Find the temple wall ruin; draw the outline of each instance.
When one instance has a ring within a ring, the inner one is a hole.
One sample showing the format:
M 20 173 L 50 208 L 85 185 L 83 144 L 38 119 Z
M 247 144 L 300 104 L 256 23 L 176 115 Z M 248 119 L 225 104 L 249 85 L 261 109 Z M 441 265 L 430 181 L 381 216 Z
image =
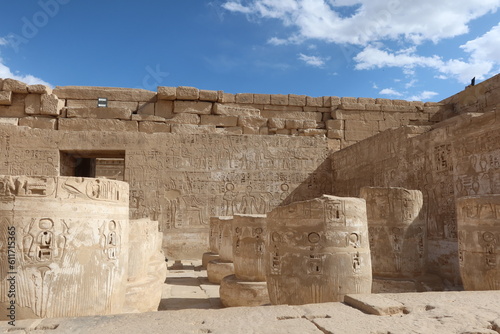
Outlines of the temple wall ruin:
M 465 114 L 445 121 L 431 127 L 409 126 L 387 131 L 357 144 L 332 154 L 334 174 L 334 194 L 338 196 L 358 196 L 361 188 L 365 186 L 386 187 L 401 187 L 420 190 L 423 195 L 423 213 L 427 226 L 428 249 L 427 266 L 429 272 L 438 274 L 449 279 L 449 284 L 460 285 L 458 261 L 457 224 L 455 200 L 464 196 L 494 194 L 500 193 L 500 140 L 499 123 L 500 111 L 492 111 L 482 114 Z
M 81 176 L 72 174 L 88 158 L 112 156 L 124 158 L 124 180 L 130 184 L 130 219 L 149 217 L 159 222 L 164 235 L 164 249 L 167 257 L 177 259 L 201 258 L 202 253 L 208 250 L 208 231 L 209 217 L 229 215 L 234 213 L 253 214 L 265 213 L 282 203 L 314 197 L 331 192 L 331 164 L 327 161 L 330 152 L 327 138 L 271 136 L 244 136 L 212 134 L 184 134 L 164 133 L 150 134 L 134 132 L 43 130 L 0 124 L 0 174 L 13 175 Z
M 448 106 L 442 103 L 366 98 L 326 96 L 322 97 L 311 97 L 303 95 L 257 94 L 246 93 L 231 94 L 220 91 L 201 90 L 193 87 L 158 87 L 157 92 L 139 89 L 65 86 L 53 89 L 40 85 L 29 85 L 10 79 L 0 79 L 0 123 L 54 130 L 79 131 L 118 131 L 152 133 L 251 135 L 283 135 L 328 137 L 331 148 L 340 149 L 388 129 L 405 125 L 426 125 L 438 122 L 451 115 Z M 98 98 L 108 98 L 107 107 L 97 108 Z

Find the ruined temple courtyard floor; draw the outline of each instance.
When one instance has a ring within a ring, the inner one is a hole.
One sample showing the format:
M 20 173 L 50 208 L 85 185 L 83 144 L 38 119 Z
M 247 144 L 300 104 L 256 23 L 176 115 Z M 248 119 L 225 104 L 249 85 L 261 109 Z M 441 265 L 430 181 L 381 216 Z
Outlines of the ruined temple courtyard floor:
M 267 333 L 271 334 L 292 333 L 354 333 L 358 334 L 369 333 L 500 333 L 500 291 L 435 292 L 390 294 L 354 295 L 345 303 L 329 303 L 294 306 L 274 306 L 222 308 L 219 298 L 218 286 L 208 282 L 205 270 L 201 270 L 201 261 L 183 261 L 183 269 L 173 269 L 170 261 L 168 275 L 163 288 L 163 295 L 158 312 L 88 317 L 47 319 L 17 320 L 15 328 L 4 322 L 0 322 L 0 332 L 13 334 L 28 333 L 45 333 L 49 334 L 68 333 L 96 334 L 159 333 L 189 334 L 194 333 Z

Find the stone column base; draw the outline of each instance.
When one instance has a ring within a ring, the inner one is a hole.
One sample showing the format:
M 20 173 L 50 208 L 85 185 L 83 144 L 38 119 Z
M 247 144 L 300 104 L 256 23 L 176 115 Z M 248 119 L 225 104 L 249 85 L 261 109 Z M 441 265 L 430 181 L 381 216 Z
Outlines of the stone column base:
M 220 260 L 213 260 L 208 262 L 207 267 L 207 275 L 209 282 L 216 284 L 220 284 L 222 280 L 225 276 L 234 275 L 234 266 L 233 262 L 224 261 Z
M 269 297 L 266 282 L 256 282 L 241 280 L 237 279 L 235 275 L 231 275 L 223 278 L 220 287 L 220 300 L 224 307 L 253 306 L 259 306 L 266 305 L 271 303 Z
M 202 259 L 202 267 L 203 269 L 207 269 L 208 262 L 214 260 L 218 260 L 219 258 L 219 254 L 211 252 L 207 252 L 203 254 Z

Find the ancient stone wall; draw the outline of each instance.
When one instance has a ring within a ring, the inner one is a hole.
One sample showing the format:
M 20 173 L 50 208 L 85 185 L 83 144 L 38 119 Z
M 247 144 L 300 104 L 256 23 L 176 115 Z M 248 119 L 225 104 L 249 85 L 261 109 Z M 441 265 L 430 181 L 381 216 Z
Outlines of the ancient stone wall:
M 315 197 L 331 192 L 331 165 L 328 161 L 330 151 L 327 138 L 271 136 L 245 136 L 210 134 L 185 134 L 163 133 L 150 134 L 134 132 L 43 130 L 0 124 L 0 174 L 11 175 L 40 175 L 57 176 L 64 172 L 67 176 L 82 165 L 86 157 L 118 156 L 124 159 L 124 180 L 130 184 L 130 213 L 132 219 L 148 217 L 159 221 L 161 230 L 164 234 L 164 245 L 167 257 L 177 259 L 200 258 L 203 252 L 208 251 L 208 229 L 209 217 L 231 215 L 235 213 L 260 214 L 268 212 L 281 203 Z
M 458 93 L 442 101 L 441 104 L 447 105 L 454 114 L 461 114 L 469 112 L 485 112 L 495 110 L 500 103 L 500 75 L 495 76 L 476 85 L 466 87 L 465 90 Z
M 264 135 L 322 136 L 330 139 L 330 147 L 338 149 L 345 147 L 390 128 L 411 124 L 432 124 L 449 116 L 448 108 L 442 104 L 383 99 L 326 96 L 322 97 L 312 97 L 300 95 L 253 94 L 249 93 L 231 94 L 220 91 L 199 90 L 193 87 L 158 87 L 157 92 L 138 89 L 66 86 L 53 89 L 40 85 L 27 85 L 11 79 L 0 79 L 0 123 L 4 123 L 35 128 L 74 131 L 117 131 L 155 133 L 195 134 Z M 99 98 L 107 98 L 107 107 L 97 107 Z
M 436 273 L 448 278 L 450 284 L 460 284 L 458 265 L 458 250 L 455 200 L 459 197 L 500 193 L 500 134 L 498 122 L 500 111 L 481 114 L 467 114 L 450 119 L 431 127 L 409 126 L 394 130 L 390 130 L 333 154 L 332 158 L 334 173 L 334 194 L 340 196 L 358 196 L 361 188 L 365 186 L 390 187 L 403 187 L 422 191 L 424 204 L 422 208 L 427 230 L 428 248 L 427 266 L 430 273 Z

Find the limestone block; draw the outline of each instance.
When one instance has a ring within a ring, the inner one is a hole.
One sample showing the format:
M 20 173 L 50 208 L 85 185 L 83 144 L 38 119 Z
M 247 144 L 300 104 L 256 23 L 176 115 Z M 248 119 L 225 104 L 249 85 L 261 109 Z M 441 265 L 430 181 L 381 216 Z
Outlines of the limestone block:
M 98 107 L 97 100 L 66 100 L 66 107 L 75 109 L 76 108 L 94 108 Z M 113 108 L 128 109 L 132 111 L 137 111 L 138 107 L 138 102 L 113 101 L 108 101 L 108 107 Z
M 323 97 L 313 97 L 307 96 L 306 101 L 306 106 L 319 107 L 323 107 Z
M 250 107 L 242 107 L 235 105 L 226 105 L 218 103 L 217 102 L 214 106 L 214 114 L 220 115 L 233 116 L 259 116 L 260 114 L 260 110 L 256 108 Z
M 392 100 L 388 99 L 380 98 L 376 98 L 376 102 L 374 103 L 384 105 L 390 105 L 392 104 Z
M 363 119 L 366 121 L 379 121 L 384 120 L 384 113 L 380 112 L 368 112 L 368 111 L 363 113 Z
M 244 126 L 242 127 L 243 131 L 243 134 L 250 135 L 256 135 L 260 134 L 260 128 L 256 127 Z
M 28 115 L 37 115 L 41 113 L 41 96 L 38 94 L 28 94 L 25 99 L 25 113 Z
M 25 100 L 26 94 L 12 94 L 11 101 L 11 105 L 0 105 L 0 117 L 24 117 L 25 115 Z
M 0 91 L 3 90 L 3 83 L 4 79 L 2 78 L 0 78 Z
M 160 100 L 156 103 L 155 108 L 155 115 L 161 117 L 167 118 L 168 119 L 173 117 L 174 113 L 173 114 L 174 102 L 172 101 Z
M 327 130 L 323 129 L 304 129 L 301 135 L 308 136 L 324 137 L 327 136 Z
M 213 260 L 208 262 L 207 267 L 207 277 L 210 283 L 217 284 L 221 284 L 224 277 L 234 274 L 234 266 L 232 262 L 228 261 L 224 261 L 220 260 Z
M 262 127 L 259 130 L 259 134 L 262 135 L 269 135 L 269 128 L 266 126 Z
M 423 203 L 422 193 L 418 190 L 409 190 L 402 188 L 390 188 L 362 187 L 359 195 L 366 200 L 373 275 L 378 277 L 399 278 L 413 278 L 424 274 L 425 270 L 426 248 L 426 229 L 425 220 L 421 214 Z
M 168 119 L 167 123 L 174 124 L 191 124 L 195 125 L 200 123 L 200 116 L 196 114 L 180 113 L 182 114 L 173 114 L 172 118 Z
M 263 105 L 263 109 L 261 110 L 269 111 L 273 111 L 292 112 L 303 112 L 306 107 L 297 106 L 283 105 Z M 314 107 L 315 109 L 319 107 Z
M 17 80 L 9 78 L 3 80 L 3 87 L 2 89 L 5 91 L 10 91 L 14 93 L 27 94 L 28 92 L 27 84 Z
M 234 116 L 212 115 L 201 115 L 201 125 L 212 125 L 217 126 L 232 127 L 237 126 L 238 122 L 238 117 Z
M 378 130 L 378 122 L 369 122 L 353 120 L 345 120 L 345 139 L 349 141 L 359 141 L 370 137 L 375 134 Z
M 138 121 L 127 121 L 112 119 L 103 119 L 81 118 L 59 118 L 58 128 L 59 130 L 76 131 L 125 131 L 138 132 Z
M 234 275 L 230 275 L 222 278 L 220 285 L 220 298 L 221 302 L 224 307 L 248 307 L 269 305 L 270 301 L 266 282 L 257 282 L 241 280 Z
M 138 108 L 137 113 L 140 114 L 151 115 L 155 115 L 155 111 L 156 103 L 150 102 L 143 102 L 138 104 Z
M 266 280 L 265 253 L 266 250 L 265 241 L 268 235 L 266 219 L 266 215 L 235 214 L 232 223 L 232 232 L 233 238 L 232 243 L 234 270 L 235 275 L 238 280 L 251 281 L 257 282 L 258 281 L 263 282 Z
M 4 117 L 0 117 L 0 124 L 5 125 L 5 124 L 9 125 L 13 125 L 17 126 L 18 124 L 19 118 Z
M 376 102 L 377 101 L 373 98 L 364 98 L 360 97 L 357 99 L 357 103 L 364 104 L 375 104 Z
M 344 139 L 344 131 L 342 130 L 327 130 L 327 137 L 330 139 Z
M 171 124 L 171 131 L 172 133 L 181 134 L 203 134 L 216 133 L 216 127 L 212 125 L 203 125 L 181 124 Z
M 306 95 L 299 95 L 289 94 L 288 97 L 289 103 L 287 103 L 291 106 L 305 106 L 307 97 Z
M 167 270 L 165 259 L 162 249 L 162 233 L 158 231 L 158 222 L 145 218 L 130 221 L 129 246 L 128 275 L 124 308 L 124 312 L 149 312 L 156 311 L 161 300 L 162 294 L 162 286 L 166 278 Z
M 357 111 L 361 110 L 365 110 L 365 106 L 364 104 L 356 103 L 344 103 L 344 102 L 338 107 L 342 110 L 353 110 Z
M 174 101 L 174 113 L 189 113 L 201 115 L 207 115 L 211 114 L 213 103 L 209 102 L 191 101 Z
M 26 126 L 32 128 L 44 129 L 51 130 L 56 130 L 57 121 L 55 118 L 35 117 L 24 117 L 19 119 L 19 126 Z
M 62 109 L 65 105 L 65 101 L 58 98 L 56 95 L 52 94 L 50 95 L 44 94 L 42 95 L 41 96 L 41 103 L 40 114 L 45 115 L 51 115 L 56 116 L 60 114 Z
M 291 130 L 289 129 L 277 129 L 276 132 L 276 134 L 281 135 L 289 135 L 291 134 Z
M 392 104 L 394 105 L 407 106 L 414 105 L 409 103 L 411 102 L 405 100 L 401 100 L 395 99 L 397 100 L 392 100 Z
M 240 93 L 235 95 L 235 99 L 236 103 L 247 104 L 252 104 L 254 103 L 253 94 L 249 93 Z
M 303 123 L 303 128 L 306 129 L 313 129 L 317 128 L 318 124 L 316 121 L 312 120 L 304 120 Z
M 459 260 L 459 264 L 460 272 L 465 290 L 500 290 L 500 195 L 478 195 L 459 198 L 456 203 L 457 213 Z
M 117 88 L 111 87 L 96 87 L 74 86 L 64 86 L 62 87 L 58 86 L 53 90 L 53 94 L 57 95 L 61 99 L 86 100 L 96 100 L 96 104 L 98 98 L 108 98 L 109 101 L 145 102 L 155 102 L 156 98 L 156 92 L 154 92 L 142 89 Z
M 295 112 L 277 111 L 263 110 L 265 111 L 261 111 L 261 116 L 267 118 L 277 118 L 297 120 L 313 120 L 319 122 L 323 121 L 322 120 L 322 114 L 318 112 Z
M 235 95 L 230 93 L 226 93 L 222 91 L 218 91 L 218 98 L 217 102 L 222 103 L 235 103 Z
M 343 120 L 327 120 L 326 123 L 326 129 L 331 130 L 341 130 L 344 128 L 344 124 Z
M 278 94 L 272 94 L 271 97 L 271 104 L 274 105 L 285 105 L 285 106 L 289 104 L 288 101 L 288 95 Z
M 248 127 L 259 128 L 266 125 L 267 123 L 267 118 L 262 117 L 258 116 L 239 116 L 238 119 L 238 126 L 244 127 Z
M 407 310 L 404 304 L 395 300 L 380 295 L 364 294 L 360 294 L 358 295 L 346 295 L 344 302 L 348 305 L 360 310 L 368 314 L 370 314 L 382 316 L 402 314 Z
M 0 105 L 11 105 L 12 101 L 12 92 L 10 91 L 0 91 Z
M 163 122 L 141 121 L 143 122 L 139 122 L 139 132 L 152 133 L 166 132 L 170 132 L 171 130 L 171 124 L 167 124 Z
M 124 305 L 128 270 L 129 248 L 129 188 L 127 183 L 113 180 L 61 177 L 2 176 L 0 184 L 0 221 L 2 226 L 13 231 L 16 239 L 16 294 L 15 301 L 18 312 L 17 319 L 26 318 L 74 317 L 122 313 Z M 7 233 L 3 233 L 1 237 L 1 255 L 7 257 Z M 1 294 L 0 299 L 1 308 L 5 308 L 10 301 L 7 294 Z M 7 286 L 7 275 L 2 275 L 2 286 Z
M 416 111 L 416 108 L 414 106 L 406 105 L 398 105 L 388 104 L 384 104 L 382 105 L 381 106 L 381 110 L 384 112 L 412 112 Z
M 303 128 L 303 120 L 299 120 L 287 119 L 286 122 L 285 127 L 288 129 L 298 129 Z
M 176 98 L 179 100 L 198 100 L 199 98 L 199 89 L 194 87 L 190 87 L 182 86 L 176 88 Z
M 270 104 L 271 102 L 271 95 L 269 94 L 253 94 L 253 103 L 258 104 L 264 105 L 265 104 Z
M 370 111 L 378 111 L 382 110 L 382 105 L 378 104 L 365 104 L 365 110 Z
M 68 118 L 86 118 L 109 119 L 115 119 L 130 120 L 132 114 L 131 110 L 127 109 L 115 108 L 104 108 L 94 107 L 92 108 L 68 108 L 66 114 Z
M 146 114 L 132 114 L 131 116 L 131 120 L 134 121 L 145 121 L 160 122 L 164 123 L 168 120 L 166 118 L 158 116 Z
M 238 126 L 234 127 L 216 128 L 216 133 L 227 135 L 239 135 L 243 134 L 243 130 L 241 127 L 237 127 Z
M 34 84 L 36 85 L 31 85 L 27 86 L 28 92 L 31 94 L 44 94 L 51 95 L 53 91 L 52 88 L 44 85 L 38 84 Z
M 322 197 L 278 207 L 270 212 L 267 219 L 269 235 L 267 247 L 267 279 L 270 299 L 273 304 L 288 304 L 293 305 L 339 301 L 343 301 L 345 295 L 353 293 L 370 293 L 372 280 L 371 263 L 366 216 L 366 205 L 364 199 L 352 198 L 345 198 L 323 195 Z
M 177 87 L 170 87 L 158 86 L 157 88 L 157 92 L 158 100 L 175 100 L 176 98 Z
M 217 102 L 218 98 L 218 93 L 217 91 L 209 90 L 200 90 L 199 95 L 199 99 L 202 101 L 206 101 Z
M 339 104 L 356 104 L 358 103 L 358 99 L 353 97 L 342 97 L 340 100 L 341 103 Z
M 285 119 L 277 118 L 271 118 L 268 120 L 268 124 L 270 128 L 280 129 L 284 129 L 286 125 L 286 121 Z

